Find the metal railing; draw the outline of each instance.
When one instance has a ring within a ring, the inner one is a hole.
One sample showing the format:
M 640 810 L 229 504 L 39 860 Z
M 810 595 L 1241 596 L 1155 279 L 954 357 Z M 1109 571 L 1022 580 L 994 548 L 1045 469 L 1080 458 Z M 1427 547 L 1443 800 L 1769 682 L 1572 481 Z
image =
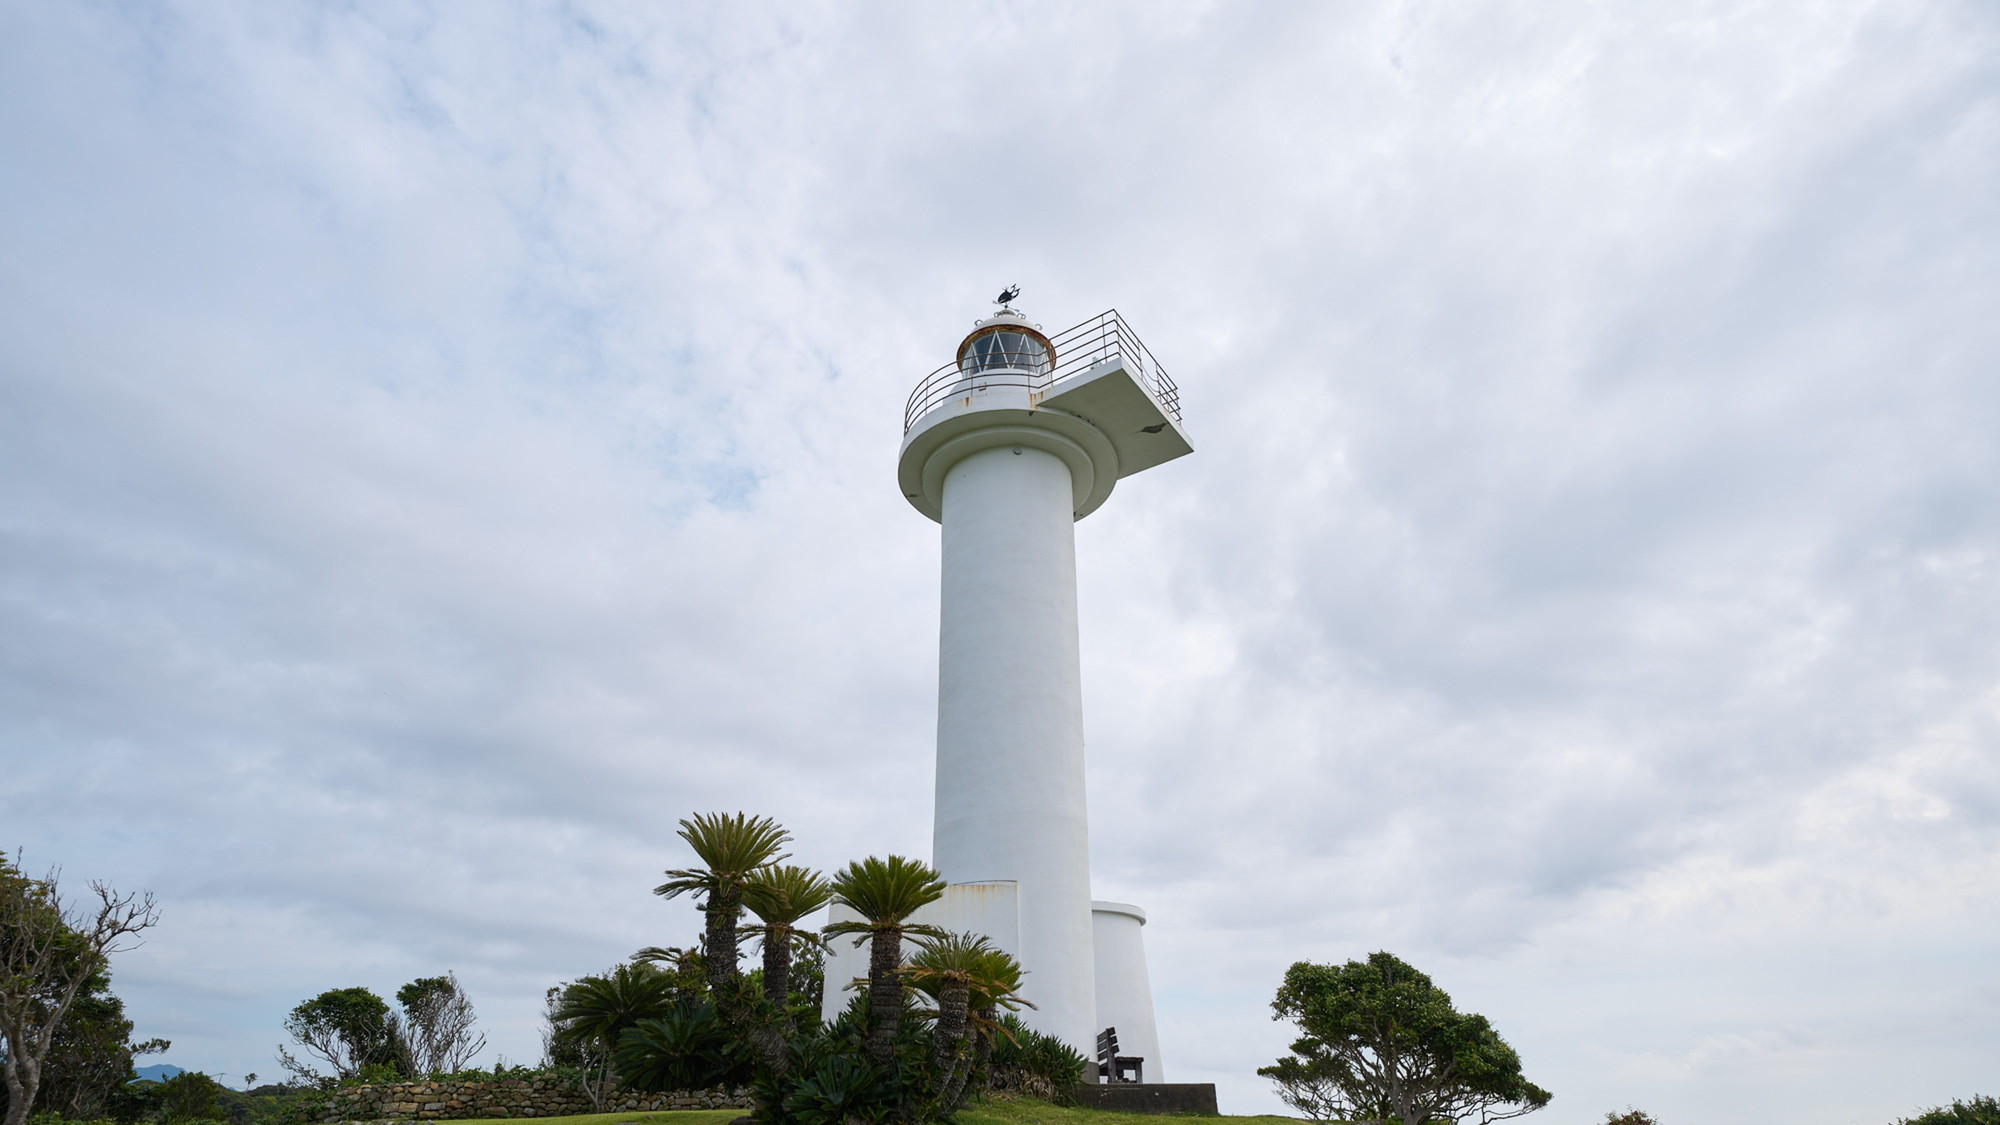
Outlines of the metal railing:
M 937 369 L 918 384 L 906 403 L 904 428 L 906 432 L 924 415 L 953 398 L 995 387 L 1018 387 L 1033 391 L 1046 389 L 1068 377 L 1086 372 L 1109 360 L 1122 359 L 1127 369 L 1174 422 L 1183 420 L 1177 386 L 1114 308 L 1049 338 L 1057 360 L 1051 369 L 1038 371 L 1026 366 L 1018 368 L 994 368 L 989 357 L 968 357 L 964 364 L 956 360 Z

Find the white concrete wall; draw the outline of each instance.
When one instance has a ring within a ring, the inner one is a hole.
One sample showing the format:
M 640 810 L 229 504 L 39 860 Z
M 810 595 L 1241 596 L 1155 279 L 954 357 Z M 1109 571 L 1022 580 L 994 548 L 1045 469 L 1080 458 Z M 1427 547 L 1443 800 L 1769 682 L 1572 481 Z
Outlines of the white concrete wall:
M 1144 911 L 1127 904 L 1096 901 L 1093 906 L 1097 1022 L 1100 1030 L 1105 1027 L 1117 1028 L 1120 1055 L 1144 1058 L 1142 1077 L 1148 1083 L 1167 1081 L 1161 1057 L 1143 940 Z
M 1019 883 L 1020 959 L 1027 973 L 1023 994 L 1039 1007 L 1021 1013 L 1029 1024 L 1091 1055 L 1097 1029 L 1085 794 L 1071 475 L 1064 460 L 1039 448 L 1003 445 L 970 454 L 947 470 L 942 489 L 942 606 L 934 864 L 951 883 L 1008 880 Z
M 910 921 L 939 927 L 948 931 L 986 936 L 1001 950 L 1020 957 L 1017 884 L 1003 881 L 949 885 L 943 898 L 911 915 Z M 869 971 L 869 950 L 866 943 L 857 948 L 852 937 L 832 938 L 824 968 L 826 984 L 821 1015 L 828 1023 L 839 1016 L 859 991 L 847 987 L 853 980 L 865 980 Z M 857 919 L 853 910 L 837 904 L 829 908 L 828 923 Z M 914 955 L 915 947 L 905 939 L 904 958 Z

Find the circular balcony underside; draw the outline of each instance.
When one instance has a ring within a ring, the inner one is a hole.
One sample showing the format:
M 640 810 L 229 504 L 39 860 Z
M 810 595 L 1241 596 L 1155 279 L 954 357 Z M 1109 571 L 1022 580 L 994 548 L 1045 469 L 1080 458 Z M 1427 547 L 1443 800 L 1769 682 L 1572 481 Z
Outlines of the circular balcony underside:
M 1040 449 L 1061 458 L 1070 469 L 1074 518 L 1081 519 L 1103 505 L 1120 474 L 1118 453 L 1110 439 L 1092 423 L 1063 411 L 1038 407 L 1041 394 L 1023 387 L 996 387 L 968 392 L 944 402 L 917 420 L 906 435 L 899 460 L 898 481 L 907 501 L 929 518 L 942 523 L 943 480 L 952 466 L 967 456 L 990 448 L 1015 447 Z

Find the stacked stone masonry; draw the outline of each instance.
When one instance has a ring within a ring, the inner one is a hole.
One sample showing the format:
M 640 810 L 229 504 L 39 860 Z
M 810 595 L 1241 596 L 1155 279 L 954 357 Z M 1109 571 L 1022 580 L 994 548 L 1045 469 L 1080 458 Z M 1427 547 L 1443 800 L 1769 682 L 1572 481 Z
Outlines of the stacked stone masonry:
M 348 1087 L 335 1091 L 323 1122 L 394 1122 L 491 1118 L 540 1118 L 596 1113 L 707 1109 L 749 1109 L 754 1107 L 748 1089 L 721 1089 L 647 1094 L 613 1088 L 597 1106 L 571 1081 L 548 1077 L 478 1081 L 424 1081 Z

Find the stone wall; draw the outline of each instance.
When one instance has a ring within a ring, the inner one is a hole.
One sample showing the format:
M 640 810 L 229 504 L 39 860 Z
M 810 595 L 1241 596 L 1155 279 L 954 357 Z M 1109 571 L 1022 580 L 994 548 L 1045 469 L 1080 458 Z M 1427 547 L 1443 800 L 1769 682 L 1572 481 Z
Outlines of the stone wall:
M 606 1112 L 649 1112 L 691 1109 L 750 1109 L 753 1104 L 747 1088 L 645 1094 L 613 1088 L 599 1109 L 572 1081 L 553 1077 L 475 1081 L 420 1081 L 346 1087 L 333 1092 L 323 1123 L 549 1117 Z

